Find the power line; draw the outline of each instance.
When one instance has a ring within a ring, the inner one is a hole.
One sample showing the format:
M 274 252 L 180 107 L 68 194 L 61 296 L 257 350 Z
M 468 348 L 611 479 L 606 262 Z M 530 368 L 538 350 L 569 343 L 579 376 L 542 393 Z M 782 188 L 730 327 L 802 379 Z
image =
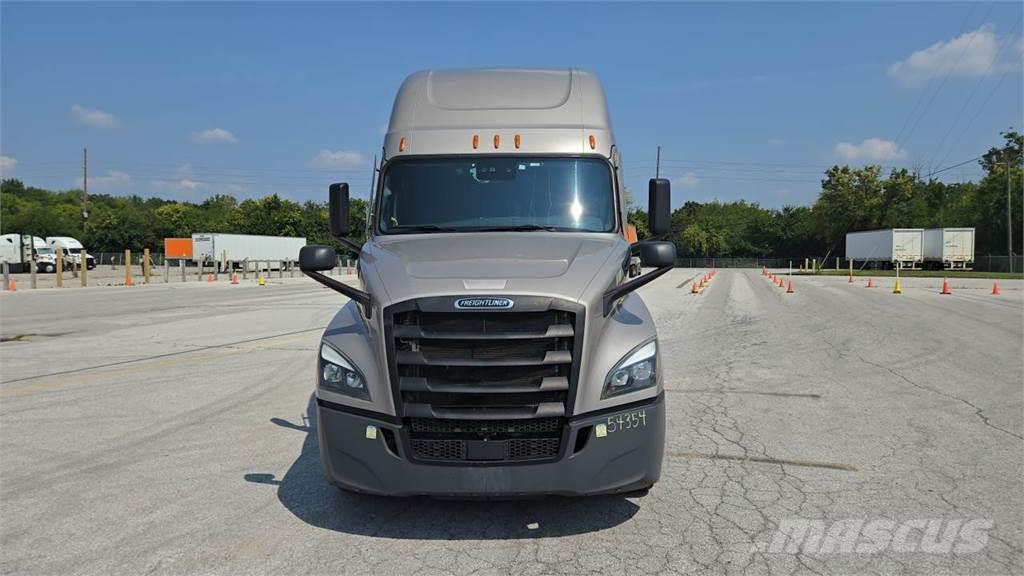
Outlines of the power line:
M 1006 35 L 999 49 L 978 81 L 951 124 L 936 147 L 932 157 L 938 157 L 938 155 L 945 147 L 945 143 L 950 134 L 957 125 L 964 113 L 983 83 L 985 77 L 992 69 L 999 60 L 1004 50 L 1012 41 L 1018 28 L 1020 27 L 1019 19 L 1011 32 Z M 1007 74 L 1010 72 L 1011 68 L 1008 68 L 1001 77 L 993 90 L 978 111 L 984 110 L 984 106 L 1001 85 Z M 965 133 L 976 118 L 978 114 L 975 114 L 965 128 L 961 135 Z M 953 150 L 949 150 L 936 165 L 941 165 Z
M 926 114 L 940 92 L 945 85 L 953 71 L 958 65 L 975 40 L 976 36 L 972 35 L 969 40 L 952 65 L 948 67 L 942 79 L 923 110 L 917 117 L 911 126 L 904 142 L 909 141 L 917 126 Z M 961 25 L 957 38 L 964 34 L 970 16 L 973 12 L 975 4 L 971 4 L 971 8 Z M 996 2 L 991 2 L 988 9 L 982 19 L 982 23 L 988 17 Z M 903 128 L 894 141 L 898 149 L 903 133 Z M 926 89 L 914 110 L 915 113 L 927 91 Z M 912 113 L 911 117 L 916 114 Z
M 964 165 L 981 159 L 984 156 L 979 156 L 977 157 L 963 161 L 929 173 L 925 178 L 928 179 L 935 175 Z

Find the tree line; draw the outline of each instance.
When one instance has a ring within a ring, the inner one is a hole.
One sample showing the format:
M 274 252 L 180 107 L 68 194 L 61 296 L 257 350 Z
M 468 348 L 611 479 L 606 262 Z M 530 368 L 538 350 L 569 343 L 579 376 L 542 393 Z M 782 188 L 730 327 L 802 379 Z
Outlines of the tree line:
M 978 159 L 984 175 L 978 182 L 946 183 L 900 168 L 883 175 L 881 166 L 834 166 L 824 173 L 819 195 L 813 205 L 767 209 L 753 202 L 687 202 L 673 212 L 669 238 L 677 244 L 680 256 L 727 257 L 766 257 L 843 256 L 846 232 L 895 227 L 976 227 L 976 254 L 1006 254 L 1006 225 L 1007 169 L 1010 177 L 1015 253 L 1022 253 L 1021 155 L 1024 148 L 1024 136 L 1012 130 L 1002 133 L 1003 143 L 991 149 Z M 70 236 L 79 238 L 90 251 L 99 252 L 146 248 L 161 250 L 164 237 L 188 237 L 197 232 L 212 232 L 306 237 L 309 242 L 341 246 L 329 233 L 326 201 L 298 203 L 275 195 L 240 201 L 229 195 L 215 195 L 197 203 L 133 196 L 89 195 L 89 222 L 83 229 L 81 190 L 51 191 L 26 185 L 17 179 L 4 179 L 0 185 L 0 233 L 18 233 L 39 236 Z M 350 227 L 354 241 L 363 242 L 367 208 L 366 199 L 351 199 Z M 649 236 L 645 212 L 633 207 L 628 216 L 642 238 Z
M 902 168 L 894 169 L 885 176 L 881 166 L 871 165 L 862 167 L 834 166 L 824 172 L 818 197 L 810 206 L 786 206 L 780 209 L 770 209 L 742 200 L 731 202 L 687 202 L 673 213 L 669 238 L 677 244 L 679 255 L 689 257 L 763 257 L 844 256 L 846 233 L 855 231 L 890 228 L 976 227 L 976 255 L 1005 255 L 1007 250 L 1007 185 L 1009 177 L 1014 254 L 1022 253 L 1022 155 L 1024 136 L 1011 130 L 1001 133 L 1003 144 L 990 149 L 977 160 L 984 173 L 978 182 L 946 183 Z M 646 212 L 633 208 L 629 214 L 630 221 L 637 226 L 640 238 L 648 235 Z

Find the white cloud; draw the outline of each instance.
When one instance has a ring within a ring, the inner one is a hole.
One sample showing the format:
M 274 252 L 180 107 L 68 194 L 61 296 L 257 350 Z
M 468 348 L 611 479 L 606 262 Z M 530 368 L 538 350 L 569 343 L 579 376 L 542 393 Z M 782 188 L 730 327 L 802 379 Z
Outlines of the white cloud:
M 889 76 L 905 82 L 912 83 L 948 74 L 952 76 L 980 76 L 1004 72 L 1008 66 L 1016 65 L 1011 61 L 997 62 L 1001 44 L 1010 42 L 1011 38 L 998 39 L 990 25 L 985 25 L 976 30 L 965 33 L 948 41 L 937 42 L 926 48 L 915 52 L 905 59 L 894 63 L 888 69 Z M 1009 59 L 1019 61 L 1020 54 Z
M 682 175 L 674 178 L 672 180 L 675 185 L 682 188 L 695 188 L 700 184 L 700 180 L 694 172 L 687 172 Z
M 190 164 L 182 164 L 176 171 L 174 178 L 152 180 L 150 183 L 153 188 L 161 191 L 175 193 L 187 193 L 196 191 L 204 184 L 194 179 L 194 174 Z
M 324 149 L 320 151 L 318 155 L 311 160 L 308 164 L 313 167 L 322 168 L 348 168 L 360 166 L 365 163 L 365 158 L 361 153 L 353 151 L 346 151 L 342 150 L 334 151 Z
M 193 140 L 199 143 L 233 143 L 238 142 L 236 138 L 230 131 L 220 128 L 212 128 L 193 133 Z
M 130 175 L 122 171 L 110 170 L 104 175 L 94 176 L 89 177 L 88 181 L 90 188 L 110 188 L 128 184 L 131 180 Z
M 13 172 L 17 164 L 17 160 L 12 157 L 0 155 L 0 174 L 6 175 Z
M 84 125 L 100 128 L 116 128 L 119 124 L 117 118 L 112 114 L 96 109 L 89 109 L 76 104 L 71 107 L 72 118 L 77 122 Z
M 838 143 L 835 148 L 835 154 L 844 160 L 852 162 L 860 161 L 879 162 L 904 159 L 907 155 L 906 151 L 899 147 L 895 142 L 878 138 L 867 138 L 860 144 L 856 144 L 845 142 Z

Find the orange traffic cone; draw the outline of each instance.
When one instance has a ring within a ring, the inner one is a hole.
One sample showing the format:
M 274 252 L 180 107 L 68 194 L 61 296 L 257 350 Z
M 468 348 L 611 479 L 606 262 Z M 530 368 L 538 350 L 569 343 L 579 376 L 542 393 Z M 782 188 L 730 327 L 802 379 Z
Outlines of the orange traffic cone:
M 7 287 L 8 291 L 17 291 L 17 287 L 15 279 L 11 278 L 9 282 Z
M 762 276 L 767 276 L 767 271 L 766 267 L 763 266 L 762 269 Z
M 207 282 L 210 283 L 211 283 L 214 281 L 212 273 L 211 272 L 208 276 Z
M 126 276 L 125 286 L 133 286 L 133 281 L 132 276 L 128 275 L 130 276 Z
M 699 294 L 698 283 L 694 281 L 695 282 L 691 282 L 691 294 Z
M 951 294 L 951 290 L 947 279 L 945 277 L 943 283 L 940 293 L 942 295 L 947 295 Z
M 991 295 L 1000 295 L 1000 290 L 997 282 L 994 282 L 993 285 Z
M 235 285 L 239 284 L 237 271 L 234 274 L 233 272 L 231 284 Z
M 867 288 L 872 288 L 874 287 L 873 282 L 871 278 L 870 277 L 867 284 Z
M 780 275 L 778 282 L 779 287 L 781 288 L 785 288 L 785 281 Z
M 854 283 L 854 280 L 852 274 L 850 274 L 848 278 L 848 283 L 850 284 Z
M 788 284 L 788 289 L 787 287 L 786 293 L 787 293 L 791 294 L 795 292 L 792 280 L 790 280 Z

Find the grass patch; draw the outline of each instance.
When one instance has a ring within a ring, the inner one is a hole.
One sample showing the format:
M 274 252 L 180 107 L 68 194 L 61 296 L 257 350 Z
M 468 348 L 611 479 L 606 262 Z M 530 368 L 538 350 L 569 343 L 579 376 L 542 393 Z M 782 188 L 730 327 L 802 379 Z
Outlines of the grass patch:
M 916 270 L 904 270 L 900 272 L 900 277 L 917 278 L 969 278 L 992 279 L 1024 279 L 1024 273 L 973 271 L 952 270 L 938 271 Z M 895 277 L 896 273 L 894 270 L 856 270 L 852 271 L 855 277 Z M 809 272 L 794 272 L 794 274 L 805 275 L 848 276 L 848 270 L 832 270 L 819 270 L 817 274 Z

